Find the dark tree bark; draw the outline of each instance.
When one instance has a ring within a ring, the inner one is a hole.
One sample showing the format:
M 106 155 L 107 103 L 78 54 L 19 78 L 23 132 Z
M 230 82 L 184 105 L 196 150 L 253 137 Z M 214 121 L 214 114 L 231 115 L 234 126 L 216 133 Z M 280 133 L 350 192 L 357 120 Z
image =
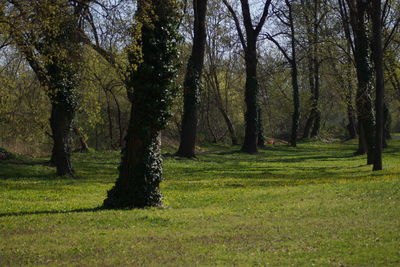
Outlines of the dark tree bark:
M 381 0 L 372 0 L 372 8 L 370 13 L 372 20 L 372 29 L 373 35 L 372 42 L 372 52 L 375 70 L 376 92 L 375 108 L 376 112 L 375 144 L 374 145 L 373 170 L 375 171 L 382 170 L 382 156 L 384 136 L 384 82 L 383 59 L 382 31 L 381 10 Z
M 50 124 L 52 131 L 53 141 L 52 158 L 52 162 L 56 168 L 57 175 L 62 176 L 75 174 L 71 163 L 72 143 L 71 135 L 72 131 L 72 123 L 74 116 L 74 110 L 70 110 L 70 109 L 61 104 L 56 104 L 52 103 L 52 111 L 50 120 Z
M 255 40 L 247 43 L 253 47 L 246 47 L 245 55 L 246 69 L 245 99 L 246 107 L 246 111 L 245 118 L 246 124 L 244 142 L 241 149 L 244 152 L 252 154 L 258 152 L 257 148 L 258 126 L 257 128 L 258 118 L 257 119 L 258 111 L 257 113 L 258 105 L 258 91 L 257 66 L 257 58 L 256 45 Z
M 78 84 L 77 76 L 76 74 L 78 70 L 75 66 L 63 63 L 64 59 L 53 56 L 54 61 L 46 65 L 46 72 L 49 76 L 48 85 L 48 94 L 52 107 L 50 120 L 50 124 L 52 131 L 53 145 L 51 161 L 55 166 L 56 168 L 57 175 L 62 176 L 75 174 L 71 163 L 72 141 L 72 125 L 77 105 L 77 95 L 75 91 Z
M 244 142 L 242 146 L 241 151 L 252 154 L 258 153 L 257 144 L 257 139 L 259 134 L 258 127 L 259 120 L 258 119 L 258 94 L 259 88 L 257 74 L 258 57 L 257 54 L 257 39 L 266 20 L 271 0 L 267 0 L 264 5 L 264 9 L 258 24 L 254 28 L 251 16 L 250 8 L 248 0 L 240 0 L 243 17 L 243 22 L 246 34 L 246 40 L 241 27 L 238 16 L 230 4 L 226 0 L 222 0 L 233 17 L 239 37 L 241 43 L 244 51 L 246 75 L 245 92 L 245 101 L 246 105 L 245 120 L 246 125 L 245 128 L 245 133 Z
M 356 154 L 367 153 L 367 164 L 373 164 L 374 148 L 374 143 L 375 121 L 371 94 L 372 88 L 372 73 L 369 62 L 369 41 L 367 35 L 366 23 L 365 19 L 367 6 L 368 5 L 367 1 L 359 0 L 347 0 L 350 12 L 350 23 L 353 29 L 354 41 L 354 56 L 356 67 L 357 77 L 358 83 L 356 99 L 356 103 L 358 115 L 359 129 L 359 149 Z
M 103 207 L 108 209 L 129 208 L 141 208 L 161 205 L 161 194 L 159 190 L 159 185 L 162 180 L 162 163 L 160 149 L 160 134 L 170 116 L 169 108 L 176 93 L 176 89 L 173 84 L 173 80 L 176 74 L 177 48 L 177 41 L 179 37 L 177 31 L 179 21 L 177 1 L 173 0 L 139 0 L 136 17 L 139 27 L 135 28 L 136 38 L 128 53 L 128 59 L 133 67 L 129 70 L 128 95 L 132 103 L 131 116 L 126 138 L 126 145 L 122 152 L 122 160 L 119 170 L 119 176 L 114 187 L 108 193 L 107 197 L 104 201 Z
M 291 131 L 290 144 L 292 147 L 296 147 L 297 145 L 298 130 L 299 126 L 300 112 L 300 99 L 299 95 L 298 76 L 297 64 L 296 60 L 292 60 L 291 64 L 292 68 L 291 75 L 293 91 L 293 100 L 294 110 L 292 116 L 292 127 Z M 295 51 L 294 44 L 292 44 L 292 53 Z M 294 53 L 293 58 L 295 58 L 295 54 Z M 291 42 L 294 43 L 294 41 Z
M 196 136 L 198 120 L 198 107 L 200 100 L 201 79 L 203 70 L 206 39 L 206 24 L 207 0 L 193 0 L 194 16 L 194 34 L 192 51 L 189 60 L 186 73 L 184 85 L 184 108 L 183 112 L 180 145 L 176 155 L 183 157 L 190 158 L 195 157 Z

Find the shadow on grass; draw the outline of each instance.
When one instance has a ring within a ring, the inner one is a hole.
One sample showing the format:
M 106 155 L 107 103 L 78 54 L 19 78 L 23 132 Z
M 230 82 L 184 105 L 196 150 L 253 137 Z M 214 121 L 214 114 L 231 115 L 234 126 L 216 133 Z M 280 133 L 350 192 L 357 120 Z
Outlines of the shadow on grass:
M 333 182 L 341 179 L 356 180 L 366 176 L 371 176 L 370 171 L 366 169 L 364 165 L 359 165 L 365 161 L 363 157 L 352 155 L 357 145 L 353 143 L 334 143 L 330 144 L 308 143 L 295 148 L 284 145 L 271 146 L 260 150 L 259 154 L 253 155 L 240 152 L 239 147 L 217 146 L 209 146 L 206 153 L 199 154 L 197 160 L 182 159 L 178 161 L 173 155 L 166 155 L 166 165 L 165 172 L 170 180 L 180 183 L 202 180 L 206 182 L 218 179 L 242 179 L 243 181 L 258 180 L 260 185 L 269 186 L 279 186 L 278 180 L 282 179 L 282 185 L 288 185 L 288 181 L 298 181 L 302 183 L 314 183 L 319 180 L 325 182 L 329 179 Z M 29 159 L 24 162 L 0 162 L 0 180 L 61 181 L 78 180 L 84 182 L 97 182 L 108 183 L 113 182 L 118 175 L 119 153 L 95 153 L 74 155 L 74 166 L 77 170 L 78 178 L 61 178 L 56 176 L 54 168 L 43 166 L 45 159 L 35 160 Z M 398 155 L 400 141 L 394 140 L 385 151 L 386 156 Z M 342 164 L 354 160 L 354 164 Z M 292 182 L 293 186 L 298 183 Z
M 70 210 L 62 210 L 42 211 L 36 211 L 18 212 L 0 213 L 0 217 L 17 216 L 37 215 L 42 215 L 47 214 L 45 215 L 54 214 L 61 214 L 76 213 L 95 212 L 99 211 L 104 210 L 103 208 L 99 207 L 95 208 L 78 209 Z

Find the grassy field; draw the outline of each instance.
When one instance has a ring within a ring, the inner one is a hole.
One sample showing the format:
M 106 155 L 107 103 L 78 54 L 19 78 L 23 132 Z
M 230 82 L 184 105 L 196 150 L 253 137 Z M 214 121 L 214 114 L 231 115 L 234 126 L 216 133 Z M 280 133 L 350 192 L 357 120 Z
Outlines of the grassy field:
M 285 146 L 269 147 L 256 156 L 238 153 L 239 147 L 208 146 L 196 161 L 182 160 L 169 155 L 164 156 L 165 170 L 165 181 L 161 184 L 166 209 L 125 210 L 109 211 L 96 210 L 117 178 L 118 152 L 79 154 L 74 155 L 74 164 L 79 178 L 55 178 L 53 169 L 43 165 L 45 159 L 19 159 L 0 163 L 0 266 L 32 265 L 105 266 L 189 266 L 254 265 L 289 266 L 400 266 L 400 140 L 393 140 L 384 155 L 384 171 L 372 173 L 371 166 L 365 166 L 365 158 L 351 156 L 356 146 L 352 143 L 303 143 L 296 149 Z

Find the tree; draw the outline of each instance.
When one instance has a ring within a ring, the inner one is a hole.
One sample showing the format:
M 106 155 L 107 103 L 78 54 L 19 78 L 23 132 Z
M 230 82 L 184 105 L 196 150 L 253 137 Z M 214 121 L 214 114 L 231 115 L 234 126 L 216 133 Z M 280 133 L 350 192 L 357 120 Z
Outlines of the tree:
M 51 102 L 51 111 L 50 124 L 52 131 L 51 135 L 54 142 L 52 152 L 52 161 L 57 169 L 57 175 L 61 176 L 74 173 L 70 159 L 71 153 L 71 139 L 72 125 L 78 101 L 77 87 L 79 83 L 79 68 L 80 56 L 79 52 L 80 46 L 77 36 L 80 5 L 71 6 L 69 2 L 64 0 L 46 1 L 20 1 L 8 0 L 8 14 L 3 14 L 8 24 L 8 33 L 18 49 L 25 57 L 47 94 Z
M 243 33 L 238 16 L 232 6 L 228 2 L 227 0 L 223 0 L 223 2 L 233 17 L 235 24 L 244 53 L 246 69 L 246 76 L 245 95 L 246 109 L 245 120 L 246 124 L 244 142 L 241 151 L 248 153 L 253 154 L 258 152 L 257 145 L 257 138 L 260 132 L 258 126 L 260 122 L 258 118 L 259 105 L 258 101 L 259 87 L 257 75 L 258 56 L 257 51 L 257 43 L 259 35 L 266 21 L 271 0 L 267 0 L 264 5 L 262 14 L 258 23 L 253 26 L 250 8 L 248 0 L 241 0 L 241 7 L 243 18 L 243 22 L 245 30 L 245 36 Z
M 356 154 L 362 154 L 367 153 L 368 157 L 368 165 L 373 163 L 375 116 L 374 118 L 371 93 L 372 89 L 372 71 L 370 66 L 369 51 L 369 42 L 367 32 L 366 14 L 368 5 L 368 1 L 356 0 L 346 0 L 347 5 L 341 0 L 339 2 L 345 27 L 344 29 L 347 33 L 347 40 L 351 43 L 356 69 L 358 85 L 357 88 L 356 100 L 359 134 L 359 148 Z M 345 25 L 350 25 L 352 29 L 354 42 L 353 44 L 350 34 L 350 29 Z
M 302 8 L 305 15 L 306 31 L 308 51 L 307 59 L 310 91 L 311 91 L 311 109 L 304 129 L 303 138 L 316 137 L 318 136 L 320 130 L 321 120 L 321 113 L 319 109 L 320 85 L 320 62 L 318 52 L 319 54 L 320 30 L 320 25 L 323 21 L 324 14 L 320 14 L 321 4 L 319 0 L 302 0 Z
M 188 62 L 184 84 L 184 107 L 181 126 L 182 125 L 179 148 L 176 154 L 183 157 L 191 158 L 195 157 L 196 134 L 198 121 L 198 106 L 200 99 L 200 93 L 202 72 L 203 72 L 205 48 L 206 44 L 206 22 L 207 0 L 193 0 L 194 18 L 194 33 L 192 51 Z
M 232 31 L 232 22 L 228 12 L 224 11 L 224 4 L 218 0 L 209 1 L 209 14 L 207 17 L 207 36 L 205 69 L 204 73 L 206 88 L 209 91 L 207 96 L 214 96 L 214 105 L 207 105 L 207 107 L 214 107 L 221 116 L 228 132 L 232 145 L 238 145 L 239 143 L 234 123 L 234 116 L 231 112 L 237 110 L 238 106 L 234 104 L 237 89 L 237 80 L 242 78 L 235 71 L 236 67 L 241 74 L 241 69 L 242 65 L 240 60 L 240 56 L 237 52 L 236 37 L 235 31 Z M 242 96 L 241 89 L 238 96 Z M 211 113 L 207 108 L 207 114 Z M 240 116 L 236 111 L 236 115 Z
M 295 35 L 295 29 L 293 11 L 293 4 L 289 0 L 285 0 L 287 11 L 279 9 L 275 10 L 274 12 L 278 19 L 280 21 L 289 28 L 289 33 L 284 33 L 290 37 L 290 52 L 288 53 L 284 47 L 276 40 L 276 36 L 283 34 L 283 33 L 279 33 L 274 35 L 267 34 L 267 39 L 273 42 L 276 46 L 281 52 L 290 65 L 291 69 L 291 78 L 293 98 L 292 128 L 291 129 L 290 145 L 293 147 L 297 146 L 298 131 L 299 127 L 300 113 L 300 97 L 299 92 L 298 71 L 297 48 L 297 41 Z
M 177 30 L 179 21 L 178 6 L 176 0 L 138 0 L 135 29 L 132 37 L 134 41 L 128 49 L 128 59 L 130 63 L 130 69 L 128 69 L 128 94 L 132 103 L 131 114 L 126 140 L 126 145 L 122 152 L 122 160 L 119 170 L 119 176 L 114 187 L 108 193 L 108 197 L 104 200 L 103 207 L 108 209 L 119 208 L 141 208 L 151 206 L 161 206 L 161 196 L 159 185 L 162 179 L 162 163 L 160 151 L 160 131 L 164 128 L 169 117 L 169 108 L 176 91 L 173 83 L 177 67 L 177 44 L 179 37 Z
M 382 29 L 382 23 L 381 16 L 382 12 L 381 5 L 381 0 L 372 0 L 372 3 L 370 13 L 372 21 L 372 53 L 374 64 L 375 71 L 376 95 L 375 101 L 376 117 L 376 122 L 374 151 L 373 170 L 375 171 L 382 170 L 382 154 L 384 135 L 384 82 L 383 59 Z

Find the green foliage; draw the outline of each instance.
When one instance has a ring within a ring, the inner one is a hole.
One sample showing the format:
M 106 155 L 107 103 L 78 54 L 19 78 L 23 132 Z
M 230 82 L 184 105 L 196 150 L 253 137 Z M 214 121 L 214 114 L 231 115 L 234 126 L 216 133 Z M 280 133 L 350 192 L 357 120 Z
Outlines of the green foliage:
M 0 84 L 3 84 L 0 88 L 0 146 L 3 146 L 10 150 L 18 153 L 31 154 L 46 150 L 48 139 L 44 133 L 49 130 L 48 121 L 49 102 L 47 95 L 30 70 L 24 63 L 19 56 L 12 51 L 4 51 L 8 55 L 3 57 L 5 64 L 0 67 Z
M 120 210 L 116 211 L 96 210 L 107 190 L 117 178 L 118 153 L 75 154 L 77 178 L 60 179 L 54 176 L 51 168 L 43 165 L 46 159 L 31 159 L 16 163 L 0 162 L 0 265 L 144 265 L 148 266 L 169 265 L 173 266 L 194 265 L 208 266 L 221 265 L 227 266 L 238 265 L 308 266 L 312 264 L 319 266 L 371 266 L 395 266 L 399 261 L 398 245 L 399 241 L 400 169 L 398 163 L 400 143 L 397 139 L 392 141 L 384 156 L 385 170 L 372 175 L 369 167 L 364 165 L 364 157 L 352 157 L 356 143 L 300 143 L 297 149 L 279 145 L 263 150 L 256 156 L 237 153 L 240 147 L 216 146 L 203 147 L 208 152 L 198 155 L 197 161 L 179 159 L 169 156 L 165 158 L 165 181 L 161 187 L 168 209 Z

